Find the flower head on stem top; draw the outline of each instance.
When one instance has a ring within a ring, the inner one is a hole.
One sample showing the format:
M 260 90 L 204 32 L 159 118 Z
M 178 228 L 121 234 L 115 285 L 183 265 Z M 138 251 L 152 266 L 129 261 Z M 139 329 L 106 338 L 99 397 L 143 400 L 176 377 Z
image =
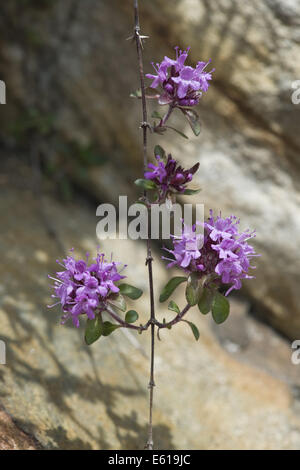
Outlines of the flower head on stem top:
M 151 88 L 156 88 L 161 87 L 162 89 L 159 99 L 159 104 L 171 104 L 173 107 L 178 106 L 191 107 L 198 104 L 203 92 L 207 91 L 209 86 L 209 82 L 212 78 L 212 72 L 215 70 L 207 71 L 206 68 L 210 61 L 207 62 L 199 61 L 195 67 L 187 66 L 185 64 L 190 48 L 185 51 L 180 50 L 176 46 L 176 58 L 174 59 L 167 57 L 160 63 L 152 64 L 156 74 L 146 74 L 147 78 L 152 79 Z
M 48 276 L 54 280 L 54 294 L 51 296 L 59 300 L 53 306 L 60 304 L 63 310 L 62 323 L 64 323 L 71 318 L 75 326 L 79 328 L 79 315 L 86 315 L 90 319 L 94 319 L 96 311 L 100 312 L 106 309 L 108 299 L 111 295 L 120 292 L 115 283 L 124 278 L 118 271 L 118 266 L 120 263 L 106 261 L 103 254 L 98 253 L 96 259 L 95 257 L 89 266 L 88 262 L 89 254 L 86 255 L 86 261 L 82 260 L 77 260 L 72 256 L 67 256 L 62 263 L 58 262 L 64 269 L 56 273 L 56 277 Z
M 149 171 L 145 172 L 144 175 L 146 179 L 154 181 L 159 189 L 159 196 L 160 200 L 164 200 L 168 193 L 172 193 L 176 192 L 183 193 L 185 190 L 188 183 L 192 181 L 193 176 L 199 168 L 199 163 L 195 164 L 192 168 L 186 170 L 180 166 L 176 160 L 172 158 L 171 154 L 164 160 L 160 155 L 156 155 L 157 164 L 155 165 L 151 163 L 148 164 Z
M 182 234 L 179 238 L 173 236 L 173 249 L 167 251 L 173 255 L 174 259 L 163 257 L 169 261 L 168 267 L 178 266 L 188 273 L 197 273 L 199 278 L 205 278 L 206 287 L 210 282 L 218 286 L 224 285 L 229 286 L 226 292 L 226 296 L 234 289 L 240 289 L 242 285 L 242 280 L 253 278 L 249 273 L 249 269 L 256 268 L 250 265 L 251 258 L 255 256 L 260 256 L 255 253 L 254 248 L 246 241 L 256 236 L 254 232 L 246 231 L 239 233 L 238 228 L 239 221 L 234 215 L 223 219 L 221 215 L 214 217 L 211 209 L 209 218 L 204 224 L 204 234 L 196 233 L 196 224 L 192 227 L 184 226 Z

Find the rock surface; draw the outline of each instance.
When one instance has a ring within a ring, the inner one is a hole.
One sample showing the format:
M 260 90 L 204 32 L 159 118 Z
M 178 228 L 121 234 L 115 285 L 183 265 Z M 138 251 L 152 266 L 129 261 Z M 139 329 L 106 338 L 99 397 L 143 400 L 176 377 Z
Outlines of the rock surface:
M 254 0 L 245 4 L 236 0 L 178 0 L 170 2 L 159 0 L 146 0 L 141 3 L 141 15 L 144 32 L 152 36 L 145 49 L 145 65 L 170 53 L 172 45 L 191 46 L 191 60 L 211 58 L 215 69 L 213 85 L 199 107 L 203 123 L 203 132 L 199 139 L 192 138 L 185 147 L 178 136 L 171 134 L 162 139 L 152 137 L 152 143 L 159 141 L 187 166 L 199 160 L 201 164 L 198 180 L 203 190 L 196 201 L 227 213 L 234 212 L 242 218 L 242 225 L 257 228 L 257 248 L 263 255 L 257 263 L 257 279 L 245 286 L 247 293 L 272 324 L 292 338 L 300 335 L 300 313 L 298 287 L 300 281 L 299 232 L 299 178 L 300 164 L 299 105 L 291 104 L 292 82 L 300 79 L 300 6 L 297 0 Z M 17 109 L 38 109 L 43 118 L 54 117 L 53 128 L 41 154 L 50 161 L 57 159 L 66 172 L 74 177 L 75 155 L 70 151 L 68 160 L 62 150 L 72 141 L 83 146 L 96 143 L 104 160 L 100 168 L 89 167 L 90 177 L 80 179 L 79 184 L 94 195 L 116 202 L 116 194 L 131 191 L 129 183 L 141 171 L 139 134 L 136 123 L 140 118 L 139 104 L 129 100 L 128 93 L 138 87 L 135 50 L 126 40 L 132 28 L 131 2 L 87 0 L 85 9 L 78 0 L 67 0 L 63 2 L 27 2 L 21 18 L 17 13 L 18 2 L 14 0 L 2 6 L 1 24 L 2 44 L 0 53 L 8 92 L 7 111 L 1 123 L 7 145 L 16 145 L 6 134 L 18 118 Z M 32 133 L 43 133 L 42 122 L 37 122 L 26 143 L 22 141 L 21 146 L 35 144 Z M 112 176 L 118 172 L 115 184 L 108 184 Z
M 35 450 L 39 447 L 36 442 L 17 427 L 9 415 L 5 411 L 0 409 L 0 450 Z
M 62 206 L 48 197 L 44 208 L 46 219 L 55 229 L 55 239 L 48 236 L 48 228 L 40 217 L 40 202 L 24 184 L 25 174 L 19 182 L 15 175 L 13 182 L 1 184 L 1 254 L 0 339 L 5 341 L 7 348 L 7 364 L 0 366 L 0 401 L 13 418 L 19 429 L 34 437 L 44 449 L 143 449 L 147 430 L 148 402 L 148 366 L 149 334 L 127 336 L 119 331 L 88 348 L 83 343 L 83 329 L 77 330 L 70 325 L 61 326 L 57 309 L 48 310 L 45 306 L 50 301 L 47 274 L 55 271 L 57 265 L 54 260 L 62 256 L 61 246 L 75 247 L 77 254 L 95 250 L 97 243 L 95 233 L 96 219 L 93 208 L 82 203 Z M 269 328 L 253 320 L 248 314 L 249 306 L 243 301 L 232 299 L 232 315 L 227 325 L 220 326 L 216 332 L 207 318 L 194 311 L 188 317 L 197 324 L 201 332 L 200 342 L 195 342 L 187 325 L 183 324 L 161 334 L 162 341 L 157 343 L 154 421 L 154 435 L 157 449 L 300 449 L 300 435 L 299 374 L 297 366 L 291 365 L 289 345 Z M 147 282 L 144 262 L 145 246 L 128 240 L 103 242 L 102 247 L 108 254 L 113 250 L 114 258 L 130 263 L 127 269 L 128 281 L 135 279 L 137 284 L 147 292 Z M 156 252 L 155 257 L 155 292 L 168 278 Z M 9 448 L 31 446 L 25 443 L 16 443 L 19 436 L 8 428 L 4 441 Z M 146 294 L 139 305 L 142 320 L 146 318 L 148 306 Z M 160 318 L 166 315 L 165 308 L 158 304 L 158 314 Z M 184 303 L 182 290 L 175 298 L 180 306 Z M 0 443 L 3 431 L 0 418 Z

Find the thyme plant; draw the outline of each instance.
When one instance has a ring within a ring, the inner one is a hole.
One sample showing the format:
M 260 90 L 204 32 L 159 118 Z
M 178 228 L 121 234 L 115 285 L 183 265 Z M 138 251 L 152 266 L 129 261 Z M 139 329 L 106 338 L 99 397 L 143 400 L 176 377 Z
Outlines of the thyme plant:
M 145 449 L 152 450 L 154 446 L 152 420 L 154 381 L 155 337 L 161 329 L 170 329 L 179 322 L 185 322 L 189 325 L 196 340 L 200 337 L 197 326 L 187 319 L 190 308 L 197 307 L 204 316 L 210 312 L 215 322 L 219 324 L 225 321 L 229 314 L 230 307 L 227 297 L 232 290 L 241 288 L 242 280 L 253 277 L 249 273 L 251 257 L 258 255 L 247 241 L 255 236 L 255 232 L 239 232 L 239 221 L 234 215 L 224 218 L 211 212 L 208 218 L 203 224 L 203 234 L 196 231 L 198 221 L 192 227 L 183 223 L 181 236 L 172 236 L 173 249 L 163 249 L 166 253 L 162 258 L 168 261 L 167 267 L 177 267 L 181 274 L 170 279 L 160 293 L 159 302 L 169 301 L 168 309 L 174 312 L 174 318 L 167 322 L 156 317 L 153 277 L 153 260 L 150 235 L 147 240 L 145 263 L 148 271 L 150 316 L 145 324 L 138 324 L 139 315 L 136 310 L 127 310 L 125 297 L 138 301 L 143 292 L 138 288 L 125 282 L 124 265 L 111 259 L 107 260 L 104 253 L 98 253 L 93 259 L 87 252 L 86 259 L 76 260 L 72 252 L 60 264 L 62 269 L 53 277 L 55 305 L 62 305 L 62 324 L 70 319 L 77 328 L 81 317 L 85 321 L 85 341 L 88 346 L 123 327 L 142 333 L 150 329 L 151 347 L 149 393 L 149 430 Z M 177 194 L 192 195 L 199 191 L 188 187 L 200 165 L 196 162 L 191 168 L 185 169 L 159 145 L 154 147 L 155 164 L 148 161 L 148 131 L 162 136 L 171 129 L 182 134 L 168 123 L 171 115 L 176 109 L 187 120 L 196 136 L 200 133 L 199 117 L 195 109 L 204 93 L 208 90 L 214 69 L 207 71 L 209 62 L 199 61 L 194 68 L 188 64 L 189 49 L 183 51 L 175 47 L 175 58 L 166 57 L 159 63 L 153 64 L 154 74 L 144 74 L 143 55 L 143 42 L 147 37 L 142 35 L 139 21 L 138 0 L 134 0 L 134 33 L 132 37 L 136 45 L 140 85 L 140 89 L 131 95 L 140 99 L 142 106 L 143 159 L 144 169 L 143 177 L 134 182 L 143 189 L 143 194 L 139 200 L 150 211 L 153 204 L 174 203 Z M 170 297 L 181 283 L 186 283 L 184 306 L 180 308 Z M 153 122 L 148 122 L 147 99 L 155 99 L 160 108 L 166 108 L 165 114 L 155 111 L 152 116 Z M 103 313 L 110 317 L 111 321 L 104 320 Z M 152 81 L 146 87 L 145 78 Z

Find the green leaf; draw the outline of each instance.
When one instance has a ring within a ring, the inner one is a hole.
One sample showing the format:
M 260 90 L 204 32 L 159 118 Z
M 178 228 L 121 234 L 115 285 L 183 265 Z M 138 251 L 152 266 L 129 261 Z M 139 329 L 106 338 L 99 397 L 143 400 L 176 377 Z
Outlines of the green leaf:
M 191 273 L 188 278 L 186 290 L 186 299 L 189 305 L 193 306 L 197 304 L 199 301 L 201 293 L 201 288 L 197 274 L 198 273 Z
M 173 127 L 169 126 L 164 126 L 173 130 L 184 138 L 187 139 L 189 139 L 186 135 L 177 129 Z
M 102 326 L 102 335 L 104 336 L 108 336 L 112 333 L 117 329 L 121 327 L 121 325 L 113 324 L 111 322 L 107 321 L 105 321 Z
M 190 326 L 190 327 L 197 342 L 197 340 L 199 340 L 200 335 L 199 331 L 197 327 L 194 323 L 191 322 L 186 320 L 181 320 L 184 321 Z
M 135 92 L 130 93 L 130 97 L 133 98 L 141 98 L 142 95 L 141 90 L 142 89 L 138 89 L 134 91 Z
M 146 190 L 150 190 L 157 189 L 157 185 L 151 180 L 143 179 L 138 179 L 134 182 L 137 186 L 141 187 Z
M 154 156 L 155 156 L 159 155 L 164 161 L 166 158 L 166 153 L 164 149 L 159 145 L 156 145 L 154 148 Z
M 187 278 L 185 277 L 177 276 L 179 277 L 174 277 L 169 281 L 168 282 L 163 289 L 163 290 L 160 295 L 159 301 L 162 302 L 166 301 L 177 287 L 183 282 L 187 281 Z
M 210 311 L 212 307 L 212 303 L 215 295 L 215 291 L 212 290 L 207 288 L 204 288 L 201 296 L 198 303 L 198 307 L 201 313 L 205 315 L 210 312 Z
M 212 314 L 214 321 L 218 324 L 220 324 L 224 322 L 227 318 L 229 314 L 230 309 L 230 305 L 229 302 L 226 297 L 221 294 L 217 291 L 212 302 Z
M 180 312 L 180 310 L 177 304 L 172 300 L 169 302 L 168 309 L 177 313 L 178 315 Z
M 103 332 L 102 323 L 101 317 L 97 315 L 94 319 L 90 320 L 89 318 L 86 323 L 85 334 L 85 341 L 87 345 L 91 345 L 92 344 L 99 339 Z
M 132 299 L 133 300 L 135 300 L 141 297 L 143 293 L 144 292 L 140 289 L 131 285 L 124 283 L 118 286 L 121 294 L 126 296 Z
M 119 309 L 122 311 L 125 311 L 126 309 L 126 303 L 124 297 L 120 294 L 113 294 L 109 297 L 108 301 L 110 304 Z
M 192 130 L 195 135 L 198 136 L 201 132 L 201 124 L 199 118 L 199 116 L 195 110 L 187 108 L 180 108 L 189 123 Z
M 128 310 L 125 316 L 125 321 L 128 323 L 134 323 L 139 317 L 138 313 L 134 310 Z
M 188 195 L 193 195 L 197 194 L 202 190 L 200 189 L 185 189 L 183 193 L 181 194 Z
M 160 113 L 156 111 L 153 111 L 152 115 L 150 116 L 153 118 L 163 119 L 162 118 L 162 117 Z

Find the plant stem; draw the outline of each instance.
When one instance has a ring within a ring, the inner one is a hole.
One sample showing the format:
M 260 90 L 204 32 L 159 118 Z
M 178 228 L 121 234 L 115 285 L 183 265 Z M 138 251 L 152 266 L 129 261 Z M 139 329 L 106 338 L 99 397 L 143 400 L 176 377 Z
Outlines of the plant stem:
M 162 323 L 156 320 L 155 319 L 155 324 L 159 329 L 168 328 L 181 321 L 184 315 L 188 312 L 191 307 L 191 305 L 187 304 L 181 312 L 172 320 L 167 323 Z
M 147 245 L 147 253 L 146 264 L 148 267 L 149 287 L 150 293 L 150 313 L 151 335 L 151 357 L 150 370 L 149 393 L 149 427 L 148 438 L 145 449 L 149 450 L 153 450 L 153 428 L 152 421 L 153 399 L 153 389 L 155 385 L 154 380 L 154 365 L 155 343 L 155 310 L 154 297 L 153 280 L 152 263 L 153 261 L 151 249 L 151 240 L 148 234 Z M 147 121 L 147 112 L 145 88 L 143 63 L 142 50 L 142 46 L 140 34 L 140 29 L 138 5 L 138 0 L 134 0 L 134 14 L 135 22 L 134 35 L 136 44 L 138 60 L 142 100 L 142 116 L 143 120 L 141 124 L 143 131 L 143 153 L 144 171 L 146 171 L 148 163 L 147 150 L 147 132 L 149 125 Z
M 119 317 L 114 310 L 107 306 L 106 309 L 107 313 L 118 322 L 121 326 L 125 328 L 137 330 L 140 332 L 147 330 L 150 323 L 149 322 L 144 325 L 137 326 L 126 322 Z
M 163 118 L 160 125 L 161 126 L 163 127 L 166 123 L 174 109 L 174 106 L 173 105 L 169 105 L 168 111 L 167 112 Z

